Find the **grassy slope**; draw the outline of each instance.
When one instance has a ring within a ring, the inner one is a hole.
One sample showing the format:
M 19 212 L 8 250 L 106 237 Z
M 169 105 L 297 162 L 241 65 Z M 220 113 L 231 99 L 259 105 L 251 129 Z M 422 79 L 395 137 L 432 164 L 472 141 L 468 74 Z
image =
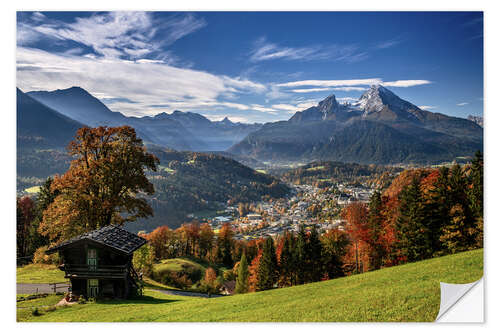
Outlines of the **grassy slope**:
M 113 301 L 62 308 L 39 317 L 30 317 L 25 320 L 44 321 L 239 321 L 433 321 L 439 312 L 440 292 L 439 282 L 458 283 L 467 283 L 479 279 L 483 273 L 483 250 L 478 250 L 390 268 L 364 274 L 289 288 L 229 297 L 206 299 L 166 295 L 149 290 L 142 300 Z
M 30 319 L 34 317 L 32 314 L 32 310 L 36 308 L 42 313 L 47 310 L 50 306 L 54 306 L 56 304 L 61 300 L 63 296 L 59 295 L 49 295 L 49 296 L 41 298 L 36 299 L 17 302 L 17 312 L 16 316 L 18 321 L 25 321 Z
M 64 277 L 64 272 L 57 268 L 56 266 L 50 265 L 31 264 L 16 268 L 16 283 L 42 283 L 65 282 L 66 280 Z
M 183 270 L 183 269 L 187 267 L 191 267 L 196 268 L 204 272 L 205 268 L 204 266 L 187 258 L 177 258 L 173 259 L 167 259 L 163 260 L 159 263 L 154 265 L 154 270 L 157 271 L 166 270 L 178 272 Z

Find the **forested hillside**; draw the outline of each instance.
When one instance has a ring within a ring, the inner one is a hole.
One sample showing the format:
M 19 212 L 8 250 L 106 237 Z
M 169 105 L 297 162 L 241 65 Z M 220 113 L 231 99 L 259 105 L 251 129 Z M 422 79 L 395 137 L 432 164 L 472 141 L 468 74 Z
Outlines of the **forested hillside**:
M 274 177 L 260 173 L 233 160 L 214 154 L 172 151 L 161 149 L 149 150 L 160 159 L 160 166 L 158 172 L 150 173 L 148 177 L 155 187 L 155 193 L 150 203 L 155 213 L 154 217 L 128 225 L 129 230 L 145 230 L 150 231 L 159 225 L 167 225 L 175 227 L 188 220 L 186 215 L 196 211 L 220 209 L 221 204 L 235 204 L 242 202 L 258 201 L 266 197 L 284 197 L 290 189 Z
M 395 175 L 403 170 L 402 168 L 377 165 L 365 165 L 354 163 L 348 163 L 328 161 L 317 161 L 285 172 L 279 176 L 288 183 L 301 184 L 307 184 L 314 185 L 319 187 L 344 182 L 358 183 L 368 181 L 373 185 L 382 188 L 386 186 Z

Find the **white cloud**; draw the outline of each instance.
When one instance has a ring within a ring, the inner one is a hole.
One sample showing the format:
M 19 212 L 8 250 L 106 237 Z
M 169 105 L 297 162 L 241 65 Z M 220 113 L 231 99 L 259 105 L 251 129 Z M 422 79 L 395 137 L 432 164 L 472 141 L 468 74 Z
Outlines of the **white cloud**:
M 338 87 L 336 88 L 331 88 L 331 90 L 338 91 L 342 91 L 346 92 L 353 91 L 364 91 L 368 89 L 365 87 Z
M 297 104 L 291 105 L 293 104 L 276 104 L 272 105 L 272 108 L 282 110 L 288 111 L 290 113 L 294 113 L 298 111 L 302 111 L 306 109 L 317 105 L 319 103 L 316 101 L 305 101 L 307 102 L 302 102 Z
M 417 107 L 421 108 L 419 109 L 426 110 L 430 110 L 438 108 L 435 106 L 422 105 Z
M 255 92 L 262 92 L 266 90 L 267 89 L 265 85 L 258 83 L 253 82 L 247 79 L 242 79 L 244 78 L 238 77 L 233 78 L 226 76 L 222 76 L 226 85 L 232 87 L 236 89 L 245 90 L 249 90 Z M 232 91 L 235 92 L 236 90 Z
M 367 85 L 372 85 L 381 84 L 382 80 L 379 78 L 371 78 L 369 79 L 362 79 L 340 80 L 306 80 L 289 82 L 278 84 L 276 86 L 283 87 L 295 87 L 305 86 L 328 87 L 350 86 Z
M 457 106 L 464 106 L 470 104 L 467 102 L 460 102 L 462 103 L 458 103 Z
M 426 80 L 396 80 L 398 81 L 383 82 L 382 85 L 388 87 L 410 87 L 415 86 L 429 84 L 433 82 Z
M 162 46 L 171 44 L 177 40 L 205 26 L 206 22 L 202 19 L 199 19 L 192 14 L 180 15 L 174 15 L 161 21 L 155 20 L 151 12 L 116 11 L 105 14 L 95 14 L 89 17 L 77 17 L 74 23 L 69 23 L 53 20 L 47 20 L 43 14 L 37 15 L 38 20 L 37 24 L 29 25 L 25 23 L 18 23 L 18 30 L 18 45 L 28 45 L 42 37 L 50 39 L 73 41 L 92 48 L 99 55 L 110 58 L 128 57 L 134 59 L 141 58 L 154 52 L 161 53 Z M 153 37 L 160 33 L 162 38 L 153 42 Z
M 337 98 L 337 101 L 341 103 L 345 103 L 346 102 L 350 103 L 358 101 L 358 98 L 350 97 L 340 97 L 342 98 Z
M 291 92 L 298 93 L 304 93 L 319 92 L 333 90 L 330 88 L 309 88 L 307 89 L 295 89 L 291 90 Z
M 151 37 L 151 32 L 155 32 L 152 22 L 151 14 L 144 12 L 112 12 L 108 14 L 98 14 L 83 18 L 77 17 L 74 23 L 50 22 L 43 24 L 32 26 L 32 29 L 51 38 L 56 38 L 62 40 L 69 40 L 77 42 L 93 48 L 98 53 L 103 56 L 115 58 L 129 54 L 134 57 L 141 56 L 150 52 L 151 48 L 149 41 Z
M 309 93 L 313 92 L 332 91 L 342 91 L 346 92 L 353 91 L 364 91 L 368 89 L 365 87 L 326 87 L 324 88 L 316 88 L 296 89 L 292 89 L 291 92 L 298 93 Z
M 292 111 L 294 112 L 302 110 L 298 106 L 289 104 L 275 104 L 271 106 L 274 107 L 272 108 L 288 111 Z
M 401 80 L 384 82 L 381 78 L 370 78 L 368 79 L 362 79 L 340 80 L 306 80 L 289 82 L 277 84 L 277 86 L 282 87 L 300 87 L 304 86 L 325 87 L 337 87 L 331 90 L 352 91 L 361 91 L 367 89 L 362 87 L 351 87 L 354 86 L 368 86 L 375 85 L 379 84 L 388 87 L 409 87 L 428 84 L 433 82 L 426 80 Z
M 18 23 L 16 29 L 16 37 L 17 45 L 19 46 L 24 45 L 28 45 L 35 42 L 39 39 L 42 34 L 41 34 L 34 30 L 29 25 L 22 23 Z
M 31 19 L 37 22 L 38 22 L 42 21 L 46 19 L 46 16 L 43 14 L 39 12 L 35 12 L 31 15 Z
M 265 37 L 260 37 L 254 44 L 254 46 L 250 53 L 250 61 L 254 62 L 278 59 L 291 60 L 301 60 L 305 61 L 318 60 L 329 60 L 336 61 L 357 62 L 365 59 L 369 56 L 366 53 L 358 51 L 358 47 L 354 45 L 312 45 L 299 47 L 283 46 L 267 41 Z
M 398 39 L 391 39 L 393 40 L 389 40 L 383 41 L 379 43 L 375 46 L 375 48 L 380 49 L 384 49 L 389 48 L 393 46 L 398 45 L 402 41 Z
M 134 61 L 137 63 L 164 63 L 164 61 L 162 60 L 145 59 L 144 59 L 138 59 Z
M 266 98 L 269 100 L 283 99 L 287 99 L 291 97 L 291 94 L 286 92 L 284 92 L 280 89 L 279 85 L 273 84 L 271 84 L 269 90 L 266 94 Z
M 100 58 L 92 58 L 70 55 L 53 54 L 41 50 L 23 47 L 17 47 L 17 61 L 18 65 L 17 82 L 19 88 L 25 91 L 44 89 L 49 90 L 62 89 L 78 85 L 94 94 L 116 98 L 126 98 L 136 103 L 112 103 L 112 111 L 119 111 L 127 115 L 134 115 L 139 116 L 157 114 L 162 107 L 168 110 L 180 109 L 185 110 L 191 110 L 202 109 L 206 107 L 217 108 L 228 108 L 238 110 L 252 110 L 249 105 L 221 100 L 225 93 L 230 92 L 237 94 L 266 90 L 266 86 L 246 79 L 233 78 L 226 76 L 220 76 L 197 70 L 176 67 L 165 63 L 142 61 L 137 62 L 118 59 Z
M 261 112 L 265 112 L 273 114 L 275 114 L 279 111 L 271 107 L 267 107 L 259 104 L 253 104 L 249 107 L 253 110 Z
M 171 44 L 176 41 L 206 26 L 206 21 L 202 18 L 198 18 L 192 14 L 188 13 L 187 15 L 181 15 L 170 17 L 169 19 L 161 21 L 156 29 L 162 31 L 162 38 L 167 45 Z

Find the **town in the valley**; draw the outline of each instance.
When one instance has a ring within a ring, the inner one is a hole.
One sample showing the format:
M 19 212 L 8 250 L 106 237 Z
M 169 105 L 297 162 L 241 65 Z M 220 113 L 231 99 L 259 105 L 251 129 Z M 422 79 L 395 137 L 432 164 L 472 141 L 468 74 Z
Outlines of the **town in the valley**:
M 202 219 L 202 222 L 208 222 L 216 234 L 224 223 L 230 223 L 235 232 L 235 239 L 244 239 L 249 240 L 269 236 L 273 237 L 288 231 L 298 231 L 300 224 L 305 224 L 308 231 L 314 224 L 321 234 L 334 227 L 343 230 L 345 223 L 340 214 L 343 207 L 353 202 L 358 201 L 368 203 L 375 189 L 368 186 L 352 186 L 343 183 L 324 188 L 320 188 L 310 185 L 289 185 L 292 189 L 292 194 L 287 198 L 275 200 L 258 202 L 246 205 L 228 206 L 224 209 L 217 212 L 218 216 Z M 195 214 L 189 214 L 187 218 L 194 218 Z

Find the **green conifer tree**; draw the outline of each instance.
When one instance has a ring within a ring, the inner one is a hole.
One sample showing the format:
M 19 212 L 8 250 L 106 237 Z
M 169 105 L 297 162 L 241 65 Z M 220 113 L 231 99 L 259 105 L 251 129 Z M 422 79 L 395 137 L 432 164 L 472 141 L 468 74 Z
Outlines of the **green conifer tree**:
M 483 208 L 483 172 L 484 166 L 483 157 L 480 151 L 476 151 L 474 160 L 472 161 L 471 170 L 469 177 L 469 188 L 468 192 L 470 209 L 474 215 L 475 221 L 475 231 L 474 229 L 475 240 L 474 247 L 479 248 L 483 247 Z
M 468 193 L 468 179 L 466 178 L 460 165 L 456 164 L 451 168 L 449 182 L 449 190 L 448 194 L 451 203 L 450 216 L 450 220 L 448 224 L 443 227 L 443 231 L 441 235 L 441 239 L 446 241 L 443 245 L 447 248 L 449 252 L 453 253 L 470 249 L 473 249 L 476 242 L 475 223 L 474 213 L 471 209 Z
M 280 257 L 279 266 L 279 278 L 278 282 L 280 287 L 291 286 L 292 270 L 291 264 L 293 259 L 292 259 L 291 235 L 286 231 L 283 236 L 283 243 Z
M 380 238 L 383 231 L 383 224 L 384 220 L 381 213 L 383 207 L 381 193 L 377 190 L 371 197 L 369 205 L 368 223 L 369 237 L 370 252 L 369 259 L 369 269 L 372 270 L 380 269 L 382 265 L 383 260 L 386 253 Z
M 273 240 L 271 237 L 268 237 L 264 243 L 262 256 L 259 262 L 257 274 L 258 281 L 257 282 L 257 291 L 272 289 L 277 281 L 278 275 L 278 266 L 277 262 L 276 253 Z
M 245 253 L 243 251 L 238 269 L 236 281 L 235 293 L 238 294 L 247 293 L 248 291 L 248 281 L 249 275 L 248 264 L 247 262 Z
M 474 160 L 472 161 L 471 170 L 469 177 L 470 189 L 468 192 L 469 197 L 470 205 L 472 212 L 476 218 L 483 218 L 483 172 L 484 167 L 483 157 L 480 151 L 477 151 Z
M 306 283 L 307 265 L 307 237 L 304 225 L 301 224 L 297 235 L 294 254 L 295 264 L 296 280 L 296 284 L 302 284 Z
M 321 240 L 323 245 L 322 248 L 323 251 L 322 256 L 324 264 L 324 269 L 330 279 L 338 277 L 344 276 L 345 274 L 342 268 L 343 264 L 342 259 L 346 253 L 349 242 L 349 238 L 346 233 L 339 230 L 330 230 L 323 236 Z
M 426 219 L 428 219 L 432 237 L 432 247 L 434 252 L 440 254 L 443 250 L 443 246 L 440 237 L 442 234 L 444 226 L 449 225 L 451 220 L 450 211 L 453 203 L 450 198 L 449 194 L 450 188 L 450 182 L 449 178 L 450 170 L 446 167 L 440 168 L 438 177 L 429 193 L 429 199 L 425 204 Z
M 432 256 L 432 237 L 431 232 L 426 224 L 425 217 L 425 210 L 418 177 L 414 177 L 411 184 L 403 189 L 400 194 L 400 214 L 396 222 L 396 227 L 398 235 L 397 247 L 402 255 L 410 262 L 425 259 Z
M 308 271 L 309 271 L 308 282 L 316 282 L 321 280 L 323 274 L 322 259 L 322 246 L 317 229 L 314 225 L 309 235 L 307 244 L 308 252 L 307 264 L 309 268 Z

